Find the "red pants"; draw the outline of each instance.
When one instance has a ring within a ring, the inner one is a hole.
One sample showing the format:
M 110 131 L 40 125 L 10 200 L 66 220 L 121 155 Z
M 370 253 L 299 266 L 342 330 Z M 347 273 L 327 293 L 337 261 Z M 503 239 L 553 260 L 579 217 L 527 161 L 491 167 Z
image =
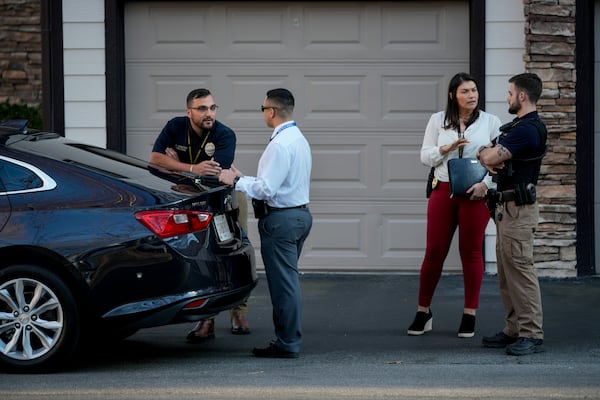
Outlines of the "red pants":
M 457 225 L 459 233 L 459 251 L 462 265 L 464 288 L 464 308 L 478 309 L 479 303 L 479 298 L 484 269 L 484 264 L 482 250 L 485 230 L 490 218 L 485 200 L 473 201 L 466 197 L 456 196 L 450 198 L 449 184 L 445 182 L 439 182 L 437 189 L 433 191 L 428 201 L 427 216 L 427 241 L 424 259 L 421 268 L 418 304 L 423 307 L 429 307 L 442 272 L 444 262 L 447 256 Z

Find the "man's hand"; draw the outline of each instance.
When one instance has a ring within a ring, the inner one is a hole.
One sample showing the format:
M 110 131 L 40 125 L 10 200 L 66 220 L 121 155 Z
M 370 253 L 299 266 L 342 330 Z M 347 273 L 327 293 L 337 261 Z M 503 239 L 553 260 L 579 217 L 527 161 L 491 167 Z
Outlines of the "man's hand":
M 512 157 L 512 154 L 503 145 L 497 144 L 496 146 L 490 147 L 486 147 L 482 149 L 478 152 L 477 157 L 482 165 L 491 173 L 496 174 L 498 170 L 503 169 L 505 165 L 504 162 Z
M 191 164 L 190 172 L 201 176 L 205 176 L 209 175 L 212 176 L 217 176 L 221 173 L 222 169 L 219 163 L 212 159 L 210 160 L 203 161 L 197 164 Z
M 179 158 L 177 152 L 173 149 L 169 147 L 165 149 L 165 154 L 169 157 L 177 161 L 179 161 Z
M 222 169 L 219 175 L 219 181 L 225 184 L 230 186 L 234 186 L 235 178 L 237 177 L 241 177 L 244 175 L 232 164 L 230 169 Z

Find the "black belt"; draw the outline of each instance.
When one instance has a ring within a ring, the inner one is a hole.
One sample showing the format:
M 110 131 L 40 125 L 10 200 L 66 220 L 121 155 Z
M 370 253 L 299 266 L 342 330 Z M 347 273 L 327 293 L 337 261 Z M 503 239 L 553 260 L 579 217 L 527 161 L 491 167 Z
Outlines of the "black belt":
M 274 207 L 267 205 L 266 206 L 269 211 L 281 211 L 286 210 L 303 208 L 307 208 L 307 205 L 305 204 L 303 205 L 296 206 L 290 207 L 286 207 L 282 208 Z
M 514 190 L 508 190 L 510 191 L 505 191 L 499 192 L 500 197 L 499 198 L 499 202 L 505 202 L 514 201 L 516 197 Z

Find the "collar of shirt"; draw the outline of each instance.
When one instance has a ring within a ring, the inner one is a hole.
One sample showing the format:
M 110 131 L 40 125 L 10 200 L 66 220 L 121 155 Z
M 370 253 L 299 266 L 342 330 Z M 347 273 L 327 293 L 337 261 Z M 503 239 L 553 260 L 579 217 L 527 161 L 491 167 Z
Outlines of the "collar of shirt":
M 296 126 L 296 122 L 292 120 L 293 121 L 287 121 L 281 124 L 276 127 L 275 128 L 271 136 L 270 141 L 274 139 L 280 133 L 286 129 L 291 127 Z

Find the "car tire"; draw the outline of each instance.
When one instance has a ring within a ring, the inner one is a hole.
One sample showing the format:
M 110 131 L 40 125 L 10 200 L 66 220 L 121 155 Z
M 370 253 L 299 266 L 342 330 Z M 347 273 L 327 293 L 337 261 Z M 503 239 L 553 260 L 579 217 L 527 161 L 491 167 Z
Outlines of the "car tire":
M 57 275 L 48 270 L 36 265 L 11 265 L 0 270 L 0 367 L 9 372 L 37 372 L 54 370 L 65 365 L 77 348 L 81 334 L 80 317 L 75 299 L 68 287 Z

